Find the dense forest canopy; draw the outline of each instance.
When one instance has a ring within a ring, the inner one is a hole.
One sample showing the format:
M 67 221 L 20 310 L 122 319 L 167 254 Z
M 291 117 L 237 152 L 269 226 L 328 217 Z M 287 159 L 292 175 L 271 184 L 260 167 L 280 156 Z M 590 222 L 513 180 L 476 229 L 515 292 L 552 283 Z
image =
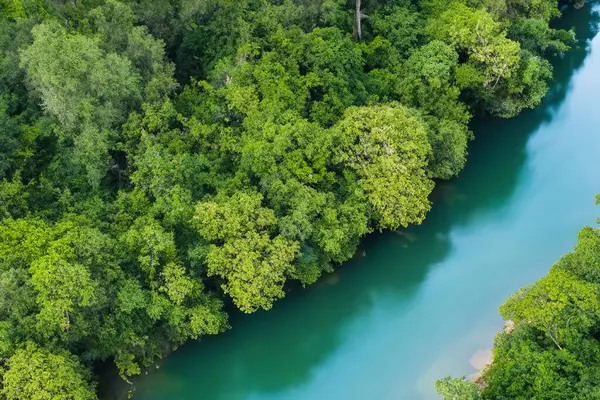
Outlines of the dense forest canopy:
M 422 222 L 431 206 L 428 198 L 436 180 L 455 177 L 464 166 L 471 134 L 468 124 L 473 112 L 509 117 L 536 106 L 547 92 L 553 71 L 547 57 L 567 51 L 574 42 L 574 32 L 550 28 L 549 22 L 560 15 L 557 0 L 166 0 L 0 0 L 0 339 L 1 399 L 95 399 L 94 366 L 112 359 L 125 380 L 188 341 L 228 329 L 226 310 L 235 307 L 246 313 L 269 308 L 284 295 L 289 282 L 311 283 L 355 254 L 360 238 L 374 230 L 395 229 Z M 588 283 L 575 283 L 586 291 Z

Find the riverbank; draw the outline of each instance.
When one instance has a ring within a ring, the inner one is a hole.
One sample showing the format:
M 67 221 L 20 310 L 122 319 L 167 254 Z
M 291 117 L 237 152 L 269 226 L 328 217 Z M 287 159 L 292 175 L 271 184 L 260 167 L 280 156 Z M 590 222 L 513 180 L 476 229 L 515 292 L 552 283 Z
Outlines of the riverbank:
M 589 47 L 583 45 L 555 63 L 556 80 L 544 105 L 513 120 L 481 119 L 473 122 L 476 139 L 471 145 L 469 162 L 458 179 L 438 185 L 433 195 L 433 210 L 423 225 L 408 229 L 412 240 L 391 233 L 369 235 L 362 246 L 368 257 L 352 260 L 337 271 L 336 285 L 317 284 L 280 301 L 272 311 L 248 316 L 234 313 L 231 318 L 232 329 L 220 336 L 188 344 L 164 361 L 160 369 L 136 381 L 136 398 L 147 400 L 169 397 L 193 398 L 196 387 L 203 387 L 209 399 L 293 400 L 310 398 L 381 399 L 435 399 L 433 382 L 446 375 L 469 375 L 477 371 L 467 362 L 477 349 L 489 348 L 502 322 L 496 310 L 512 292 L 544 275 L 550 265 L 573 246 L 575 234 L 582 225 L 594 222 L 597 211 L 591 202 L 600 184 L 593 165 L 599 145 L 595 127 L 600 125 L 594 107 L 599 90 L 597 74 L 595 42 Z M 565 14 L 565 27 L 574 26 L 584 41 L 595 36 L 595 21 L 584 8 L 583 12 Z

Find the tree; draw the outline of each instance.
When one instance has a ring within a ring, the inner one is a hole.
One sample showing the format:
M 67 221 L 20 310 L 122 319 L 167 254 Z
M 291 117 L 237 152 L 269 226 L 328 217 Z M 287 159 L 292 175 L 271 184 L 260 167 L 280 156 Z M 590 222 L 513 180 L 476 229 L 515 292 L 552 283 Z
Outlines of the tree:
M 585 398 L 580 396 L 577 385 L 584 374 L 586 367 L 576 356 L 573 352 L 566 349 L 560 350 L 540 332 L 526 325 L 518 325 L 513 334 L 500 333 L 495 340 L 494 351 L 494 361 L 485 372 L 483 379 L 486 388 L 482 391 L 482 399 L 512 398 L 517 399 L 532 399 Z M 591 350 L 587 345 L 585 350 Z M 549 345 L 545 346 L 544 339 Z
M 355 40 L 360 41 L 361 41 L 362 37 L 362 19 L 364 18 L 364 14 L 362 13 L 361 6 L 361 0 L 355 0 L 355 5 L 354 28 L 354 36 Z
M 26 398 L 33 400 L 91 400 L 97 398 L 94 389 L 94 385 L 90 383 L 90 373 L 77 360 L 75 356 L 63 350 L 52 352 L 39 346 L 32 342 L 27 342 L 24 347 L 16 351 L 14 355 L 7 361 L 7 370 L 3 373 L 2 388 L 2 394 L 9 400 L 14 400 Z
M 134 69 L 141 77 L 142 95 L 145 102 L 162 103 L 165 97 L 169 95 L 177 86 L 173 79 L 174 66 L 165 60 L 164 43 L 150 35 L 147 27 L 137 25 L 138 19 L 129 6 L 116 0 L 107 0 L 106 3 L 90 11 L 90 16 L 99 39 L 98 44 L 107 54 L 116 53 L 128 59 L 131 63 Z
M 72 250 L 60 243 L 55 243 L 51 251 L 41 258 L 34 261 L 30 268 L 32 276 L 31 281 L 33 286 L 38 293 L 37 298 L 41 309 L 38 318 L 41 330 L 50 335 L 58 327 L 63 330 L 68 330 L 71 324 L 71 315 L 77 307 L 86 307 L 94 305 L 94 287 L 96 283 L 92 280 L 90 272 L 85 266 L 70 260 L 74 256 Z
M 441 395 L 443 400 L 477 400 L 481 398 L 477 385 L 463 378 L 455 378 L 447 377 L 436 381 L 435 385 L 437 393 Z
M 433 182 L 427 178 L 426 170 L 426 158 L 431 149 L 423 123 L 406 108 L 400 105 L 354 108 L 349 109 L 341 122 L 332 129 L 336 138 L 334 144 L 334 159 L 336 164 L 349 168 L 355 173 L 372 209 L 372 216 L 379 228 L 393 229 L 413 223 L 421 223 L 430 207 L 427 197 L 433 188 Z
M 581 336 L 585 336 L 590 328 L 595 325 L 600 318 L 600 303 L 597 298 L 595 286 L 575 279 L 572 274 L 553 268 L 547 277 L 543 278 L 532 286 L 525 288 L 512 295 L 500 309 L 504 318 L 513 320 L 517 323 L 524 321 L 546 333 L 561 351 L 565 345 L 574 344 Z
M 493 90 L 498 84 L 500 80 L 509 78 L 517 67 L 519 60 L 519 53 L 520 47 L 519 43 L 506 38 L 506 33 L 501 30 L 501 25 L 484 9 L 474 10 L 460 2 L 451 2 L 442 14 L 431 20 L 427 29 L 430 35 L 434 38 L 446 41 L 468 55 L 470 63 L 474 64 L 482 76 L 483 87 L 488 90 Z
M 426 114 L 425 119 L 428 130 L 428 136 L 432 149 L 429 159 L 429 169 L 434 178 L 448 179 L 462 170 L 466 161 L 468 139 L 472 136 L 467 125 L 470 117 L 466 107 L 459 99 L 460 89 L 456 82 L 456 71 L 459 67 L 459 56 L 451 46 L 437 40 L 434 40 L 414 51 L 404 64 L 403 76 L 397 90 L 404 104 L 414 107 Z
M 21 66 L 26 70 L 29 83 L 38 95 L 45 111 L 57 119 L 61 126 L 55 130 L 59 139 L 66 148 L 73 146 L 74 150 L 71 159 L 75 165 L 86 168 L 90 185 L 97 187 L 112 163 L 109 152 L 115 148 L 118 128 L 126 119 L 128 113 L 143 101 L 159 101 L 175 87 L 172 77 L 173 67 L 164 60 L 163 44 L 148 35 L 146 28 L 133 26 L 135 20 L 130 8 L 119 2 L 113 0 L 89 12 L 97 35 L 88 36 L 78 33 L 71 33 L 55 22 L 46 22 L 33 27 L 33 43 L 20 52 Z
M 420 15 L 412 6 L 404 4 L 400 4 L 396 6 L 377 8 L 373 14 L 367 19 L 368 24 L 372 27 L 373 33 L 388 40 L 399 52 L 405 58 L 409 56 L 414 50 L 419 48 L 419 43 L 423 35 L 423 22 Z
M 222 247 L 212 247 L 207 257 L 208 271 L 209 275 L 218 275 L 228 281 L 222 287 L 233 299 L 235 304 L 244 312 L 253 312 L 259 308 L 271 309 L 273 301 L 284 296 L 283 285 L 287 277 L 291 275 L 294 269 L 292 262 L 296 257 L 299 249 L 297 243 L 287 240 L 280 236 L 271 239 L 267 233 L 249 232 L 242 238 L 228 240 Z
M 341 116 L 347 107 L 363 103 L 367 96 L 363 80 L 363 69 L 364 63 L 359 46 L 351 40 L 348 35 L 336 28 L 317 28 L 305 36 L 303 43 L 303 55 L 300 65 L 300 70 L 306 70 L 305 80 L 310 92 L 310 113 L 311 119 L 326 127 L 333 125 Z
M 600 284 L 600 233 L 597 228 L 585 227 L 579 232 L 577 244 L 573 252 L 569 253 L 561 258 L 555 266 L 555 268 L 574 275 L 581 280 L 595 284 Z
M 553 0 L 534 0 L 530 1 L 520 0 L 510 0 L 506 2 L 509 10 L 518 15 L 530 18 L 538 18 L 549 22 L 551 19 L 560 15 L 560 12 Z
M 111 130 L 116 123 L 123 122 L 127 104 L 135 100 L 139 95 L 139 77 L 133 70 L 129 60 L 114 53 L 104 53 L 99 47 L 97 40 L 80 35 L 69 35 L 65 29 L 55 23 L 45 23 L 37 26 L 32 31 L 34 39 L 33 44 L 21 52 L 21 64 L 26 70 L 32 86 L 39 95 L 44 109 L 61 123 L 62 129 L 58 129 L 60 140 L 74 144 L 76 161 L 87 168 L 89 182 L 96 186 L 108 168 L 108 154 L 112 135 Z
M 517 21 L 509 27 L 508 38 L 521 42 L 521 48 L 539 54 L 551 53 L 552 54 L 563 53 L 569 49 L 571 45 L 575 44 L 574 40 L 575 36 L 573 31 L 557 30 L 551 29 L 546 21 L 542 19 L 526 18 L 516 20 Z
M 252 312 L 260 308 L 269 309 L 277 298 L 283 297 L 283 283 L 294 271 L 293 262 L 298 254 L 299 246 L 297 242 L 286 239 L 280 235 L 273 237 L 269 232 L 277 222 L 273 211 L 261 206 L 263 196 L 257 193 L 237 191 L 230 197 L 220 196 L 214 201 L 199 202 L 196 208 L 195 221 L 202 238 L 217 244 L 212 244 L 206 257 L 209 275 L 217 275 L 225 280 L 221 287 L 232 297 L 235 304 L 244 312 Z

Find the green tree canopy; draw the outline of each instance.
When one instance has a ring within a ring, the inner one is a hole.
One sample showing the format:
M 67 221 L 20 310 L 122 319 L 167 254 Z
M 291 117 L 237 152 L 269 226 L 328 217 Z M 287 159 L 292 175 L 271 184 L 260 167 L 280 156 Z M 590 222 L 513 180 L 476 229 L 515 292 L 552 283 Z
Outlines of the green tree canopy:
M 409 224 L 422 222 L 430 206 L 428 196 L 433 188 L 433 182 L 427 178 L 426 167 L 426 158 L 431 150 L 424 125 L 421 120 L 408 109 L 399 105 L 350 108 L 335 129 L 334 156 L 336 163 L 351 168 L 358 178 L 373 211 L 373 216 L 379 228 L 395 229 Z
M 276 225 L 276 219 L 272 210 L 262 207 L 262 194 L 237 191 L 230 198 L 222 196 L 212 201 L 197 203 L 195 219 L 198 229 L 203 238 L 213 242 L 206 257 L 209 275 L 217 275 L 224 279 L 223 290 L 231 296 L 236 304 L 242 311 L 251 312 L 259 308 L 269 309 L 275 299 L 283 297 L 283 285 L 287 277 L 294 271 L 293 262 L 297 255 L 299 248 L 298 243 L 287 239 L 280 235 L 274 236 L 269 232 Z
M 89 377 L 87 372 L 74 356 L 65 351 L 51 352 L 38 346 L 32 342 L 27 342 L 23 348 L 16 351 L 14 355 L 7 361 L 7 369 L 3 375 L 3 388 L 2 393 L 5 398 L 13 400 L 26 398 L 34 400 L 91 400 L 97 398 L 93 386 L 88 383 Z

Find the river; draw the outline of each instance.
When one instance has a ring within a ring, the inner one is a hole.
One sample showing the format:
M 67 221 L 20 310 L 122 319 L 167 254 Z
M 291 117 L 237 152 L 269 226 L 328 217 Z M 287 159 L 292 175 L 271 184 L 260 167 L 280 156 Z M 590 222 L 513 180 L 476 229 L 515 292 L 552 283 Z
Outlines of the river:
M 594 196 L 600 189 L 600 36 L 595 38 L 597 22 L 587 5 L 582 11 L 568 10 L 559 24 L 567 27 L 575 26 L 582 43 L 578 49 L 555 61 L 555 80 L 551 91 L 543 105 L 512 120 L 486 118 L 473 121 L 476 139 L 471 143 L 468 165 L 457 179 L 439 184 L 432 196 L 433 209 L 424 224 L 399 232 L 372 235 L 365 239 L 359 256 L 305 290 L 295 290 L 270 311 L 247 315 L 235 312 L 231 317 L 232 329 L 221 335 L 189 343 L 166 359 L 158 369 L 136 380 L 134 400 L 176 399 L 239 400 L 360 400 L 364 399 L 407 400 L 435 398 L 434 380 L 449 375 L 470 375 L 477 371 L 468 362 L 474 352 L 491 347 L 495 333 L 503 327 L 497 308 L 511 293 L 545 275 L 552 264 L 573 247 L 580 227 L 594 224 L 600 210 L 594 206 Z

